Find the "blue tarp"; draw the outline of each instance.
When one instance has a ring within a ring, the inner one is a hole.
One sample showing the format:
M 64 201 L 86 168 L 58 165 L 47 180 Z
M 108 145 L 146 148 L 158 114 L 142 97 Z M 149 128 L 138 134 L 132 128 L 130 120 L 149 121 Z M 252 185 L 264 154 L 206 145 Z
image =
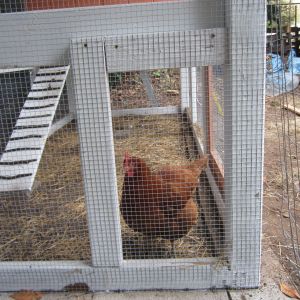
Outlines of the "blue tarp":
M 288 69 L 288 71 L 294 74 L 300 74 L 300 57 L 296 57 L 296 53 L 294 49 L 292 49 L 289 54 L 288 59 L 287 65 Z
M 299 82 L 299 78 L 295 75 L 300 73 L 300 58 L 296 57 L 296 54 L 294 50 L 292 50 L 289 55 L 288 59 L 287 66 L 285 66 L 280 56 L 276 54 L 271 53 L 267 55 L 267 61 L 266 66 L 267 70 L 266 75 L 266 95 L 271 96 L 276 96 L 280 94 L 288 92 L 294 89 L 298 86 Z
M 280 72 L 284 69 L 284 66 L 282 60 L 280 56 L 276 54 L 271 53 L 267 55 L 267 74 L 272 74 Z

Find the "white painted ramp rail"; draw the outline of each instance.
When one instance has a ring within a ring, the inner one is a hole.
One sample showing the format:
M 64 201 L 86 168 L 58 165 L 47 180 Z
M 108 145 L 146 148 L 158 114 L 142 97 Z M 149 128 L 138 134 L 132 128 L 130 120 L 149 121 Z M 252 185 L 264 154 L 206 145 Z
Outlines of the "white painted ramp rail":
M 0 161 L 0 192 L 21 191 L 31 191 L 35 177 L 51 127 L 66 80 L 70 67 L 68 66 L 62 66 L 58 67 L 54 67 L 40 68 L 37 74 L 20 114 Z

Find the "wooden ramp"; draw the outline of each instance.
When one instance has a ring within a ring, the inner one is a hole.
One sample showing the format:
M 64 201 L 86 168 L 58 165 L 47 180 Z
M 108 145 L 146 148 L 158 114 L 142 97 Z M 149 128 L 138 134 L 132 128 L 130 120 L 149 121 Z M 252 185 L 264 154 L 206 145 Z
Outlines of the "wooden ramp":
M 66 80 L 70 67 L 68 66 L 55 67 L 42 68 L 37 72 L 36 77 L 22 109 L 13 131 L 0 160 L 0 192 L 25 191 L 31 191 L 37 171 L 47 139 L 49 135 L 56 111 Z

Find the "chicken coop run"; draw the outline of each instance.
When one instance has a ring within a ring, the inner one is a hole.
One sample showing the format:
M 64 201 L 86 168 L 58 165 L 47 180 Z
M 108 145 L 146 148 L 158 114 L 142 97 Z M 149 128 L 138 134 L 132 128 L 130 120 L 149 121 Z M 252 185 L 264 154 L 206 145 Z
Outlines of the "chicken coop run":
M 0 80 L 1 101 L 0 206 L 0 290 L 68 290 L 82 287 L 91 290 L 185 289 L 255 287 L 259 286 L 263 152 L 265 37 L 265 3 L 260 0 L 113 1 L 60 1 L 32 0 L 16 1 L 6 0 L 1 2 L 0 27 Z

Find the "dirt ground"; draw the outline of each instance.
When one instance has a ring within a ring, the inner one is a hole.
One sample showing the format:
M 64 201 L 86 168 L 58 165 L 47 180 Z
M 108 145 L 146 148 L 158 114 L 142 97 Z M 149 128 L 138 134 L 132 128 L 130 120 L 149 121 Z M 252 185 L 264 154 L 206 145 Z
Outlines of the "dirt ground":
M 297 146 L 300 147 L 300 141 L 298 137 L 300 132 L 300 119 L 292 112 L 285 111 L 281 106 L 285 103 L 294 104 L 299 107 L 300 99 L 300 88 L 297 88 L 292 95 L 281 95 L 277 97 L 266 97 L 265 143 L 264 184 L 263 225 L 263 252 L 273 250 L 289 275 L 285 280 L 295 285 L 299 291 L 300 287 L 299 266 L 293 250 L 292 240 L 290 235 L 294 236 L 294 241 L 297 242 L 299 217 L 297 212 L 300 210 L 299 194 L 290 195 L 290 201 L 286 195 L 282 197 L 283 187 L 286 182 L 282 177 L 282 163 L 290 164 L 286 171 L 289 173 L 289 180 L 296 185 L 299 178 L 297 163 Z M 282 126 L 290 126 L 289 142 L 285 146 L 282 142 L 283 132 L 288 130 Z M 280 153 L 283 153 L 284 149 L 288 149 L 287 153 L 289 157 L 286 161 L 282 161 L 282 157 Z
M 110 82 L 111 90 L 111 103 L 112 109 L 125 109 L 136 108 L 149 107 L 149 102 L 147 98 L 147 92 L 139 75 L 138 72 L 132 72 L 130 73 L 120 73 L 112 74 Z M 178 69 L 171 69 L 169 70 L 155 70 L 148 73 L 151 79 L 154 95 L 160 106 L 166 106 L 179 105 L 180 101 L 180 74 Z

